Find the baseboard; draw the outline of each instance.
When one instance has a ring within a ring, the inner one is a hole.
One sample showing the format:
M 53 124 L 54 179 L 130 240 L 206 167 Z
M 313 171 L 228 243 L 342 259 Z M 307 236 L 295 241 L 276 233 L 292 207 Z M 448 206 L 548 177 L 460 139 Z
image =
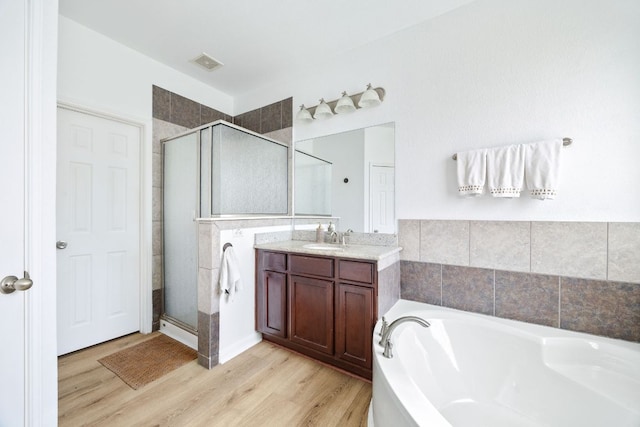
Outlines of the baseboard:
M 247 336 L 240 340 L 235 342 L 224 349 L 220 349 L 219 356 L 219 364 L 222 364 L 232 359 L 246 350 L 262 341 L 262 333 L 255 332 L 252 334 Z

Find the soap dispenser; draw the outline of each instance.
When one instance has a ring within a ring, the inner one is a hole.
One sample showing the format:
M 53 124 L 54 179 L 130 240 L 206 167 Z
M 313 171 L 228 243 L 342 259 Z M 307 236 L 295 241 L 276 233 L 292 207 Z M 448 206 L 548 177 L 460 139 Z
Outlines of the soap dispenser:
M 335 228 L 332 222 L 330 220 L 327 231 L 330 233 L 334 232 L 335 230 Z
M 324 241 L 324 231 L 321 223 L 318 223 L 318 226 L 316 230 L 316 242 L 319 243 L 323 243 Z

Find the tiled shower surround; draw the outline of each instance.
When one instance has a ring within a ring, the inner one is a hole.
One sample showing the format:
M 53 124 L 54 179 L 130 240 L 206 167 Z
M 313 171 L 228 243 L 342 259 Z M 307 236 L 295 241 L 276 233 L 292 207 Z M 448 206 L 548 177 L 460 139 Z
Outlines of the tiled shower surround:
M 153 85 L 153 164 L 152 168 L 153 206 L 153 265 L 152 269 L 153 285 L 152 297 L 153 311 L 153 330 L 159 329 L 162 310 L 163 263 L 162 184 L 163 170 L 161 140 L 178 134 L 193 128 L 221 119 L 288 144 L 292 142 L 292 97 L 234 117 L 159 87 Z M 198 360 L 201 365 L 209 368 L 217 364 L 218 358 L 219 326 L 219 299 L 208 290 L 206 284 L 212 285 L 217 269 L 212 263 L 218 262 L 220 255 L 209 250 L 209 262 L 199 251 L 198 292 Z M 212 233 L 209 241 L 216 239 L 218 227 L 214 224 L 200 224 L 199 235 Z
M 401 254 L 401 298 L 495 316 L 632 341 L 640 341 L 640 223 L 479 221 L 443 220 L 399 220 L 399 245 L 403 247 Z

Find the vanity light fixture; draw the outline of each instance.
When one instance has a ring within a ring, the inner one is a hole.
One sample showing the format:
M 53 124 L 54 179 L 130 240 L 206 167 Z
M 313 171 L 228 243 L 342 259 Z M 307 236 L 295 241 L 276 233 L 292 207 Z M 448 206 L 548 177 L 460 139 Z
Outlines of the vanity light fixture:
M 315 112 L 313 116 L 316 119 L 325 119 L 329 118 L 334 115 L 333 114 L 333 113 L 330 106 L 325 102 L 323 98 L 320 99 L 320 104 L 316 107 Z
M 384 88 L 380 87 L 373 88 L 371 84 L 367 84 L 367 89 L 363 92 L 352 95 L 348 95 L 345 90 L 339 99 L 327 102 L 323 98 L 318 105 L 307 108 L 302 105 L 300 110 L 296 115 L 296 121 L 303 123 L 308 123 L 313 121 L 313 119 L 324 119 L 329 118 L 335 114 L 343 114 L 352 112 L 358 109 L 367 108 L 379 105 L 384 99 L 386 92 Z
M 336 114 L 341 114 L 348 113 L 352 112 L 356 110 L 353 100 L 347 95 L 346 91 L 342 91 L 342 96 L 337 102 L 335 109 L 334 109 Z
M 313 117 L 307 108 L 302 104 L 296 116 L 296 120 L 302 122 L 309 122 L 313 121 Z
M 376 106 L 380 104 L 381 100 L 376 90 L 372 88 L 371 84 L 369 83 L 366 90 L 362 95 L 357 105 L 362 108 L 366 108 Z

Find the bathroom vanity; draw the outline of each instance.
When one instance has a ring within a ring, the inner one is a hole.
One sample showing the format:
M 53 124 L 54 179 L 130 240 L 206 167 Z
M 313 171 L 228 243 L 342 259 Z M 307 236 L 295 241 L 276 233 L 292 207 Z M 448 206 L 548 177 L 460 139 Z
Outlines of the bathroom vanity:
M 263 338 L 365 378 L 371 379 L 372 357 L 372 332 L 379 315 L 385 312 L 399 298 L 400 290 L 399 247 L 359 245 L 334 246 L 328 245 L 314 245 L 304 241 L 288 241 L 256 245 L 256 329 L 263 334 Z

